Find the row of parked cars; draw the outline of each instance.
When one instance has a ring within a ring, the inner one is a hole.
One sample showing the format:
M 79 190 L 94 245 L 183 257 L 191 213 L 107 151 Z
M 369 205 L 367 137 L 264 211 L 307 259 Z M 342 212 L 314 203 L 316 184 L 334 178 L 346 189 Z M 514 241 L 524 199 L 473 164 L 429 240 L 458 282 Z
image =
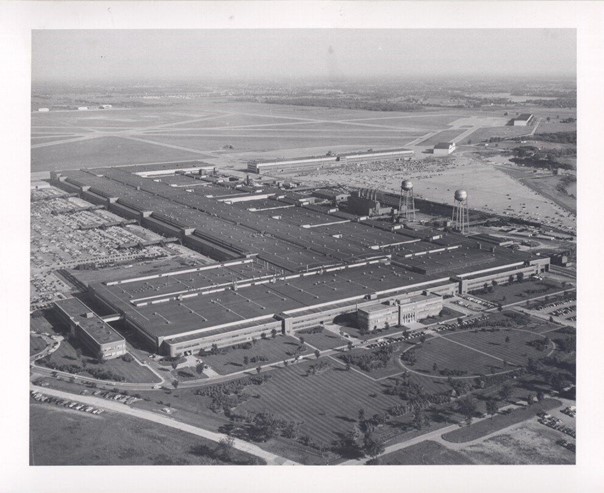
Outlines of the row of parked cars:
M 92 406 L 67 399 L 62 399 L 46 395 L 37 391 L 31 391 L 31 395 L 33 399 L 39 402 L 44 402 L 58 405 L 79 411 L 98 415 L 104 412 L 102 409 L 99 409 Z
M 562 413 L 574 418 L 576 415 L 576 407 L 574 406 L 570 406 L 561 410 Z
M 478 322 L 488 318 L 488 315 L 484 314 L 474 318 L 462 320 L 461 324 L 457 323 L 439 324 L 432 329 L 438 332 L 449 330 L 455 330 L 461 327 L 465 327 L 466 328 L 471 327 L 477 324 Z
M 485 308 L 493 308 L 497 306 L 496 304 L 467 294 L 465 295 L 458 295 L 461 297 L 472 303 L 477 304 Z
M 574 452 L 576 451 L 576 447 L 575 443 L 571 442 L 568 441 L 564 439 L 557 440 L 557 444 L 564 447 L 572 452 Z
M 557 301 L 544 304 L 538 307 L 534 308 L 534 310 L 539 311 L 541 311 L 556 307 L 558 307 L 567 303 L 568 303 L 569 300 L 559 300 L 561 301 Z
M 560 316 L 573 314 L 576 310 L 576 305 L 569 305 L 571 306 L 559 308 L 549 314 L 558 317 Z
M 539 413 L 539 422 L 549 427 L 562 432 L 572 437 L 572 438 L 576 438 L 576 434 L 575 430 L 565 425 L 561 420 L 550 415 L 546 413 Z
M 396 343 L 416 339 L 422 336 L 425 333 L 422 331 L 414 331 L 416 332 L 409 333 L 405 336 L 392 337 L 388 337 L 384 339 L 379 339 L 374 343 L 368 344 L 367 348 L 371 349 L 380 347 L 384 347 Z
M 112 400 L 126 404 L 131 404 L 139 399 L 135 397 L 117 393 L 108 391 L 95 390 L 97 391 L 92 392 L 92 395 L 102 397 L 109 400 Z M 81 394 L 87 394 L 90 392 L 83 390 Z

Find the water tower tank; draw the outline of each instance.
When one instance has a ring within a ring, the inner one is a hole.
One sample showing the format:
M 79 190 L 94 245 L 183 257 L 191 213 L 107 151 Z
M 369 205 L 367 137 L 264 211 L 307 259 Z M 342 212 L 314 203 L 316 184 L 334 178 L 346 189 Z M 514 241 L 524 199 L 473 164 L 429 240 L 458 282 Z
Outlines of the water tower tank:
M 457 201 L 463 201 L 467 199 L 468 195 L 466 190 L 458 189 L 460 190 L 456 190 L 454 194 L 454 199 Z
M 403 180 L 401 184 L 401 186 L 402 190 L 407 191 L 409 191 L 413 189 L 413 183 L 409 180 Z

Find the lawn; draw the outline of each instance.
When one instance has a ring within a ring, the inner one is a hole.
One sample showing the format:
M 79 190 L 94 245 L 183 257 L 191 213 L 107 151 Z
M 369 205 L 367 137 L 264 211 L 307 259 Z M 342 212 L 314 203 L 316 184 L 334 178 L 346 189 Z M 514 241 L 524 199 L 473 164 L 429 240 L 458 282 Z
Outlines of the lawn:
M 527 343 L 544 337 L 541 333 L 553 327 L 549 323 L 531 323 L 520 327 L 493 329 L 489 327 L 479 328 L 455 332 L 446 332 L 433 338 L 426 339 L 425 343 L 409 350 L 414 352 L 416 360 L 414 364 L 404 363 L 407 368 L 427 376 L 447 376 L 441 371 L 446 370 L 458 370 L 466 373 L 458 376 L 467 376 L 497 373 L 526 365 L 529 358 L 537 359 L 545 356 L 554 348 L 551 344 L 548 349 L 541 351 Z M 493 318 L 502 316 L 495 314 Z M 504 361 L 509 364 L 504 366 Z
M 286 359 L 290 360 L 294 358 L 296 349 L 300 344 L 297 339 L 287 336 L 277 335 L 275 339 L 270 338 L 257 340 L 249 349 L 237 348 L 239 349 L 225 348 L 223 353 L 212 355 L 206 355 L 202 357 L 203 361 L 219 374 L 227 374 L 242 370 L 255 368 L 259 365 L 265 365 L 269 363 L 280 363 Z M 254 358 L 266 358 L 266 361 L 250 361 Z M 308 347 L 301 355 L 308 354 L 312 352 Z M 244 364 L 244 357 L 249 358 L 248 364 Z
M 320 350 L 330 349 L 347 345 L 348 341 L 328 330 L 321 328 L 321 331 L 316 333 L 306 333 L 303 331 L 299 331 L 295 334 L 299 337 L 303 337 L 305 342 L 309 345 L 317 348 Z
M 417 444 L 385 455 L 379 458 L 379 465 L 469 465 L 475 463 L 464 455 L 456 451 L 450 450 L 438 443 L 433 441 L 428 440 Z
M 216 465 L 255 462 L 261 460 L 232 448 L 230 461 L 224 461 L 212 457 L 217 444 L 209 440 L 154 423 L 107 412 L 98 417 L 49 404 L 32 403 L 30 407 L 30 465 L 39 465 Z
M 561 402 L 555 399 L 545 399 L 539 402 L 526 407 L 518 408 L 507 414 L 499 414 L 476 423 L 453 431 L 443 435 L 443 439 L 455 443 L 464 443 L 477 439 L 508 427 L 512 425 L 535 417 L 538 412 L 543 411 L 548 411 L 562 405 Z
M 359 408 L 363 408 L 367 416 L 382 412 L 391 407 L 402 402 L 398 396 L 390 396 L 383 393 L 384 386 L 354 371 L 345 371 L 333 361 L 331 369 L 315 375 L 308 376 L 307 371 L 311 363 L 305 362 L 272 372 L 272 378 L 262 385 L 247 387 L 244 392 L 252 398 L 236 407 L 236 413 L 253 412 L 270 412 L 279 417 L 287 420 L 302 422 L 302 429 L 314 442 L 328 444 L 333 440 L 338 438 L 338 434 L 349 432 L 356 421 Z
M 521 282 L 515 282 L 503 285 L 498 285 L 494 287 L 492 292 L 484 292 L 484 288 L 473 292 L 472 295 L 492 302 L 506 304 L 518 302 L 560 291 L 563 289 L 560 283 L 552 281 L 525 280 Z
M 30 336 L 30 356 L 31 356 L 40 352 L 46 347 L 46 344 L 44 340 L 40 337 L 38 337 Z
M 448 307 L 444 307 L 441 311 L 438 316 L 431 316 L 418 321 L 425 325 L 432 325 L 447 320 L 456 319 L 459 317 L 465 317 L 464 313 L 454 310 Z
M 57 350 L 50 355 L 50 361 L 60 365 L 73 365 L 83 370 L 77 375 L 93 377 L 91 373 L 85 370 L 85 368 L 96 368 L 109 371 L 117 375 L 121 375 L 125 378 L 125 382 L 140 383 L 157 383 L 160 381 L 156 375 L 152 373 L 149 369 L 140 365 L 135 361 L 127 362 L 120 358 L 109 360 L 102 363 L 97 362 L 84 351 L 82 355 L 78 355 L 77 348 L 73 345 L 78 343 L 67 340 L 63 340 Z M 38 364 L 45 366 L 44 360 L 40 360 Z

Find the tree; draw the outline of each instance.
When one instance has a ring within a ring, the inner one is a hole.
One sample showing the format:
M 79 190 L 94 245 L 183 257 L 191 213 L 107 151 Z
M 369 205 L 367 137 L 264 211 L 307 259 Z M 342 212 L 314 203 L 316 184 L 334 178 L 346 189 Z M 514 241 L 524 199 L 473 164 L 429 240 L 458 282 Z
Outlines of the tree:
M 345 370 L 348 371 L 350 371 L 351 367 L 350 363 L 348 362 L 346 362 L 345 366 Z
M 505 341 L 507 343 L 511 342 L 510 341 L 510 337 L 508 336 L 506 336 Z
M 211 347 L 211 353 L 212 355 L 216 355 L 218 352 L 218 348 L 217 344 L 213 343 Z
M 226 436 L 219 441 L 218 450 L 219 453 L 223 458 L 230 459 L 230 454 L 234 444 L 234 438 L 230 436 Z
M 314 354 L 317 359 L 320 357 L 320 352 L 318 349 L 314 351 Z
M 283 364 L 286 368 L 288 365 L 288 361 L 286 360 L 285 361 L 284 359 Z
M 174 380 L 172 383 L 173 387 L 176 389 L 177 389 L 179 385 L 179 381 L 178 380 Z
M 262 332 L 261 335 L 261 337 L 264 341 L 266 338 L 266 333 Z
M 512 387 L 507 383 L 503 385 L 499 391 L 499 395 L 502 400 L 506 400 L 510 398 L 512 394 Z
M 360 408 L 358 412 L 358 420 L 359 422 L 363 422 L 365 419 L 365 410 L 362 408 Z
M 243 363 L 246 367 L 249 363 L 249 358 L 248 356 L 244 356 L 243 361 Z
M 276 337 L 277 333 L 276 329 L 273 328 L 271 331 L 271 337 L 274 339 Z
M 438 367 L 437 363 L 434 363 L 432 367 L 432 369 L 435 373 L 438 369 Z
M 351 351 L 353 347 L 353 343 L 350 341 L 348 341 L 347 346 L 349 351 Z
M 385 450 L 384 444 L 380 441 L 376 439 L 372 433 L 365 433 L 363 441 L 363 451 L 368 455 L 373 458 L 374 458 L 383 453 Z
M 489 399 L 486 403 L 486 413 L 492 416 L 495 415 L 498 411 L 498 405 L 497 401 L 493 399 Z
M 542 391 L 538 391 L 536 395 L 537 401 L 542 401 L 545 397 L 544 393 Z
M 256 371 L 258 375 L 260 373 L 262 369 L 260 365 L 256 367 Z
M 518 282 L 522 282 L 524 279 L 524 274 L 523 272 L 519 272 L 516 276 Z
M 471 396 L 467 396 L 467 397 L 460 399 L 458 404 L 459 406 L 459 410 L 469 423 L 470 423 L 472 419 L 477 407 L 475 399 Z
M 299 337 L 300 344 L 303 346 L 305 341 L 304 337 Z
M 503 307 L 501 303 L 498 303 L 497 306 L 497 308 L 499 312 L 503 311 Z

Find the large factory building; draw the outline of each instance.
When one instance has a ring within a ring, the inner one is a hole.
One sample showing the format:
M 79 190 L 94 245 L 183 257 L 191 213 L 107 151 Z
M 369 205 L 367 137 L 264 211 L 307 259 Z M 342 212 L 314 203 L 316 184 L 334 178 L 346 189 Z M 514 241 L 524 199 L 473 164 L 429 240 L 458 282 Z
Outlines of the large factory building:
M 179 238 L 186 245 L 214 259 L 214 264 L 178 269 L 163 269 L 151 275 L 138 274 L 135 266 L 126 275 L 114 273 L 104 280 L 81 281 L 98 304 L 119 315 L 155 351 L 172 356 L 209 348 L 213 345 L 227 346 L 279 332 L 289 333 L 326 323 L 343 314 L 355 314 L 368 330 L 387 324 L 404 325 L 441 311 L 442 296 L 471 290 L 489 280 L 504 281 L 512 276 L 529 276 L 548 269 L 550 259 L 497 246 L 483 248 L 481 242 L 457 233 L 424 229 L 391 228 L 393 224 L 366 217 L 367 208 L 382 208 L 378 193 L 370 190 L 353 194 L 348 201 L 357 199 L 362 210 L 344 211 L 330 205 L 313 205 L 300 194 L 270 189 L 258 190 L 220 184 L 171 170 L 146 176 L 141 167 L 129 170 L 104 168 L 53 173 L 54 184 L 104 206 L 117 214 L 137 220 L 142 225 L 167 236 Z M 79 314 L 80 326 L 98 318 L 80 305 L 72 310 L 61 308 L 68 318 Z M 120 341 L 94 339 L 106 358 L 118 353 Z M 81 274 L 71 271 L 76 280 Z

